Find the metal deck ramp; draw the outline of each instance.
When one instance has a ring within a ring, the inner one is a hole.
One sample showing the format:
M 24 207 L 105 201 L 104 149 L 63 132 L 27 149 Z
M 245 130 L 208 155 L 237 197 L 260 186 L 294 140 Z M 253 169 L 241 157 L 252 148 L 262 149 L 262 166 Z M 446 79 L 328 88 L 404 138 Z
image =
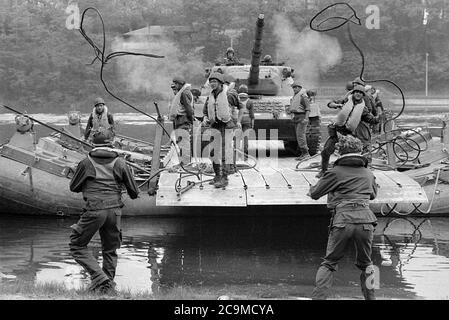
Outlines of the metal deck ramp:
M 288 168 L 263 167 L 263 170 L 253 169 L 242 170 L 229 176 L 229 185 L 224 189 L 217 189 L 207 183 L 201 183 L 196 177 L 192 176 L 182 179 L 181 187 L 186 187 L 190 181 L 196 183 L 192 188 L 180 195 L 174 188 L 180 173 L 162 172 L 159 180 L 156 204 L 160 206 L 180 206 L 235 207 L 277 205 L 321 205 L 326 204 L 326 196 L 316 201 L 307 196 L 310 185 L 314 185 L 319 180 L 315 177 L 317 170 L 296 170 Z M 373 172 L 379 185 L 378 196 L 372 203 L 427 203 L 428 199 L 425 192 L 417 182 L 405 174 L 394 171 L 384 171 L 374 170 Z M 203 176 L 204 180 L 211 178 L 208 176 Z

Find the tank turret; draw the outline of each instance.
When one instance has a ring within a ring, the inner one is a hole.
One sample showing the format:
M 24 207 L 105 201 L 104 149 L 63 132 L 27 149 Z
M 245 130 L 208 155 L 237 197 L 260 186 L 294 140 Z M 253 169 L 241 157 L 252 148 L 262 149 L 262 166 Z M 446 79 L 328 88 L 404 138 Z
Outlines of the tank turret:
M 288 110 L 289 104 L 294 92 L 291 85 L 294 81 L 294 69 L 281 63 L 273 62 L 271 56 L 265 52 L 265 57 L 262 62 L 263 50 L 262 44 L 264 27 L 264 14 L 259 14 L 256 25 L 253 47 L 252 46 L 250 64 L 236 64 L 238 63 L 216 65 L 206 72 L 208 78 L 211 73 L 217 72 L 221 73 L 225 76 L 231 76 L 234 81 L 233 87 L 238 88 L 243 84 L 248 87 L 248 94 L 253 106 L 253 110 L 256 115 L 254 125 L 255 130 L 263 129 L 268 130 L 274 129 L 278 131 L 278 139 L 283 140 L 286 149 L 296 150 L 297 145 L 295 129 L 295 125 Z M 207 80 L 201 90 L 201 95 L 198 99 L 195 110 L 199 110 L 196 116 L 201 119 L 203 107 L 206 100 L 210 93 L 211 88 Z M 315 150 L 319 145 L 315 143 L 314 147 L 309 145 L 309 150 Z M 308 139 L 311 141 L 319 140 Z
M 235 80 L 235 88 L 243 84 L 248 85 L 248 95 L 255 97 L 274 96 L 285 97 L 289 100 L 293 94 L 293 90 L 290 86 L 291 83 L 286 74 L 290 75 L 293 73 L 293 69 L 282 64 L 278 64 L 273 62 L 261 61 L 263 50 L 262 45 L 264 25 L 264 14 L 259 14 L 256 25 L 253 47 L 252 48 L 250 64 L 223 64 L 212 67 L 211 72 L 218 72 L 232 76 Z M 208 89 L 206 85 L 203 94 L 208 94 Z

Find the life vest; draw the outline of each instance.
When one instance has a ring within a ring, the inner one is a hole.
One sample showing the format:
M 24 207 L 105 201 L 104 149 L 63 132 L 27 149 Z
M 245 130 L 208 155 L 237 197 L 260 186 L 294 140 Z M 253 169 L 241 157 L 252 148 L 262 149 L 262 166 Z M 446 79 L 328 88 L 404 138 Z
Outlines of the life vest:
M 108 129 L 112 127 L 109 123 L 108 118 L 108 109 L 105 105 L 103 111 L 101 115 L 97 114 L 95 106 L 92 112 L 92 126 L 93 130 L 97 131 L 101 128 Z
M 318 103 L 316 102 L 311 102 L 310 105 L 310 110 L 309 117 L 321 117 L 320 107 Z
M 335 124 L 338 126 L 345 126 L 349 130 L 354 133 L 360 122 L 363 111 L 365 107 L 365 103 L 363 98 L 360 103 L 355 106 L 353 102 L 352 95 L 348 95 L 348 100 L 337 115 L 337 120 Z
M 223 90 L 218 94 L 217 99 L 214 98 L 213 92 L 211 92 L 208 98 L 208 115 L 209 119 L 214 121 L 216 118 L 226 123 L 231 120 L 231 112 L 230 107 L 227 96 L 227 86 L 223 86 Z
M 306 97 L 304 97 L 301 91 L 300 91 L 291 98 L 290 103 L 290 111 L 296 113 L 305 113 L 305 106 L 301 103 L 302 99 L 306 99 Z
M 247 105 L 249 101 L 249 99 L 247 99 L 244 101 L 240 100 L 240 101 L 242 104 L 244 108 L 243 109 L 243 114 L 244 116 L 248 116 L 249 118 L 249 110 L 247 109 Z
M 292 85 L 294 81 L 293 78 L 289 77 L 287 77 L 281 81 L 281 85 L 279 95 L 284 96 L 290 96 L 293 94 L 293 90 L 291 86 L 291 83 Z
M 186 83 L 183 86 L 175 95 L 169 107 L 169 113 L 170 119 L 174 119 L 177 115 L 185 115 L 187 114 L 185 108 L 181 103 L 180 99 L 182 94 L 186 89 L 190 89 L 191 85 Z M 191 101 L 190 105 L 193 110 L 194 106 L 193 100 L 193 95 L 190 91 Z
M 114 177 L 113 172 L 114 165 L 118 159 L 117 157 L 109 163 L 105 164 L 100 164 L 96 162 L 88 155 L 88 159 L 92 164 L 95 170 L 95 179 L 87 179 L 83 192 L 84 197 L 88 199 L 103 199 L 107 198 L 116 199 L 120 199 L 121 195 L 121 186 L 117 182 Z M 100 149 L 110 150 L 110 148 L 102 148 Z M 99 149 L 98 147 L 93 150 Z

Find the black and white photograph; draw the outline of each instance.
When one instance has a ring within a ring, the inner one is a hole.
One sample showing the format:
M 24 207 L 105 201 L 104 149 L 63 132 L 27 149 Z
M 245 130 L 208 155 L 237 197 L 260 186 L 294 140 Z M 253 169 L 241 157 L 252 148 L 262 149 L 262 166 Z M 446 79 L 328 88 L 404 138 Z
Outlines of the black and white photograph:
M 307 305 L 309 300 L 449 300 L 449 0 L 227 0 L 0 0 L 0 300 L 129 301 L 168 302 L 163 310 L 170 319 L 238 317 L 289 319 L 278 303 Z

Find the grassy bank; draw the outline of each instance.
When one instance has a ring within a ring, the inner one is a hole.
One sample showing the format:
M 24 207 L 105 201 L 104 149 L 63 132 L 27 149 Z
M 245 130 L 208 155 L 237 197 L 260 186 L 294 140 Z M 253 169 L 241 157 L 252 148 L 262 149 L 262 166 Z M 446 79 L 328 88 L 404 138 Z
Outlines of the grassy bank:
M 17 281 L 0 281 L 0 300 L 215 300 L 219 299 L 230 300 L 301 300 L 308 299 L 313 289 L 313 286 L 277 284 L 279 285 L 266 285 L 258 284 L 246 286 L 234 285 L 226 285 L 223 287 L 192 287 L 178 286 L 164 289 L 156 294 L 147 291 L 137 293 L 124 290 L 119 290 L 116 295 L 103 295 L 89 292 L 85 289 L 67 289 L 62 283 L 48 283 L 36 284 L 31 281 L 15 280 Z M 391 288 L 383 288 L 375 292 L 378 300 L 398 300 L 421 299 L 410 292 L 406 293 L 399 289 Z M 331 290 L 329 299 L 334 300 L 362 300 L 363 298 L 359 290 L 352 287 L 339 287 Z
M 0 287 L 0 299 L 5 300 L 80 300 L 103 299 L 153 299 L 151 294 L 144 292 L 140 294 L 135 294 L 131 295 L 131 293 L 122 291 L 117 292 L 117 295 L 102 295 L 88 292 L 87 289 L 67 289 L 62 283 L 44 283 L 36 284 L 30 281 L 23 281 L 20 280 L 16 281 L 2 281 Z
M 18 281 L 0 281 L 0 300 L 102 300 L 106 299 L 117 300 L 216 300 L 219 296 L 229 292 L 218 292 L 213 289 L 182 287 L 180 286 L 167 289 L 162 292 L 155 295 L 150 292 L 146 291 L 136 293 L 129 290 L 117 290 L 117 294 L 111 295 L 105 295 L 97 293 L 92 293 L 85 289 L 67 289 L 62 283 L 40 283 L 36 284 L 31 281 L 16 280 Z M 247 295 L 241 296 L 233 294 L 233 299 L 258 299 L 255 296 L 251 297 Z

